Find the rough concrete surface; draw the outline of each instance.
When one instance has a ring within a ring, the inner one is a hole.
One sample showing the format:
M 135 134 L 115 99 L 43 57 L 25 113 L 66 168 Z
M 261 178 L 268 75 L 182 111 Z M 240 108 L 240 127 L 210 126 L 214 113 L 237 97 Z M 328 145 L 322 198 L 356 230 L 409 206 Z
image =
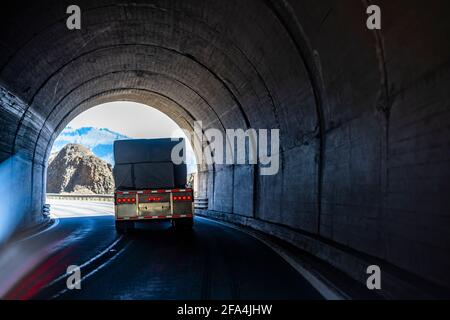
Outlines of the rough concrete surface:
M 450 287 L 450 155 L 450 89 L 449 2 L 445 0 L 421 1 L 377 1 L 383 12 L 382 30 L 372 31 L 366 28 L 366 3 L 358 0 L 286 1 L 191 0 L 173 1 L 78 0 L 77 4 L 82 8 L 82 30 L 69 31 L 65 24 L 67 1 L 44 0 L 23 4 L 19 0 L 0 13 L 0 162 L 19 154 L 21 170 L 12 171 L 12 177 L 20 182 L 11 193 L 22 195 L 28 209 L 24 224 L 39 222 L 45 197 L 46 165 L 53 141 L 70 120 L 88 108 L 107 101 L 130 100 L 147 104 L 166 113 L 183 128 L 190 130 L 195 120 L 201 120 L 207 128 L 279 128 L 281 140 L 281 169 L 277 176 L 260 176 L 257 166 L 202 167 L 200 178 L 202 195 L 208 198 L 210 210 L 249 217 L 262 223 L 271 223 L 315 235 L 318 241 L 327 241 L 386 262 L 438 285 Z

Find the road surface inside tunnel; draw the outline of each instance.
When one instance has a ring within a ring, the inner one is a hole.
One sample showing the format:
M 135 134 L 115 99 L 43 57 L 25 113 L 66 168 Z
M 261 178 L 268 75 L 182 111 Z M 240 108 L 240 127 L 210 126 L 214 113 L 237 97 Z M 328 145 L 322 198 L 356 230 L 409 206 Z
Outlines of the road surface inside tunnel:
M 134 232 L 121 236 L 117 235 L 114 228 L 113 203 L 56 200 L 51 202 L 53 215 L 57 218 L 57 225 L 45 232 L 21 242 L 30 252 L 38 252 L 41 247 L 47 248 L 44 258 L 30 260 L 39 262 L 4 296 L 8 299 L 130 299 L 157 300 L 240 299 L 322 299 L 322 297 L 304 277 L 269 247 L 250 235 L 207 219 L 196 218 L 193 231 L 180 233 L 175 231 L 168 222 L 138 225 Z M 69 265 L 81 266 L 81 289 L 68 290 L 66 270 Z

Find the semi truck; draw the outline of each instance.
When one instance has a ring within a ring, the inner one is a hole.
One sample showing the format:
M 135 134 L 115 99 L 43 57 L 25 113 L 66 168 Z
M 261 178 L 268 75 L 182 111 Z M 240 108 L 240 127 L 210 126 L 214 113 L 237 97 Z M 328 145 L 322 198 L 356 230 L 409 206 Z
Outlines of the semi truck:
M 194 208 L 194 196 L 192 188 L 186 188 L 187 178 L 187 170 L 185 162 L 181 164 L 174 164 L 172 160 L 172 151 L 175 146 L 185 143 L 183 139 L 136 139 L 132 140 L 118 140 L 114 142 L 114 163 L 113 173 L 115 184 L 115 226 L 118 233 L 123 233 L 134 229 L 137 222 L 143 222 L 148 223 L 158 221 L 170 221 L 176 230 L 185 230 L 193 228 Z M 186 148 L 182 147 L 181 152 Z

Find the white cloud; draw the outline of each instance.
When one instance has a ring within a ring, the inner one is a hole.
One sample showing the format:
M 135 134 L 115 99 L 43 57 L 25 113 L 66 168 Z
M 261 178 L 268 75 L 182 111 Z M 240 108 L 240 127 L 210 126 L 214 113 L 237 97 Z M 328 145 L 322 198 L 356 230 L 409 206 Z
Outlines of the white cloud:
M 166 115 L 158 110 L 145 105 L 132 102 L 113 102 L 96 106 L 84 112 L 71 121 L 55 142 L 53 147 L 52 152 L 58 151 L 68 143 L 78 143 L 84 145 L 89 148 L 106 161 L 113 163 L 112 153 L 99 154 L 98 150 L 95 152 L 99 145 L 109 145 L 115 140 L 119 139 L 134 138 L 146 139 L 157 138 L 169 138 L 177 136 L 187 139 L 176 123 Z M 196 162 L 194 153 L 189 143 L 187 143 L 187 157 L 188 172 L 192 172 L 196 171 Z
M 111 130 L 122 134 L 132 138 L 157 138 L 170 137 L 174 131 L 179 128 L 177 124 L 165 114 L 154 108 L 142 104 L 131 102 L 111 102 L 94 107 L 82 113 L 69 123 L 69 126 L 75 129 L 85 127 L 107 128 Z

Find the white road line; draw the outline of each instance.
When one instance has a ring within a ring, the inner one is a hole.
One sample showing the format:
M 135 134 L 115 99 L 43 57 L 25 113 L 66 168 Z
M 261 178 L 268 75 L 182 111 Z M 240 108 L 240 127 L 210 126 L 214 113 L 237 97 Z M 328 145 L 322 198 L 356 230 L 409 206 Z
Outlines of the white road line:
M 80 266 L 78 267 L 81 269 L 86 266 L 93 262 L 111 250 L 123 237 L 123 235 L 122 234 L 119 238 L 114 241 L 114 242 L 101 252 L 95 256 L 84 263 Z M 55 279 L 44 287 L 45 288 L 49 287 L 55 283 L 59 281 L 68 276 L 65 272 L 64 274 Z
M 47 232 L 54 228 L 59 224 L 60 220 L 57 218 L 53 218 L 54 220 L 54 222 L 48 227 L 35 234 L 29 236 L 25 238 L 21 239 L 18 241 L 19 243 L 36 237 L 44 233 L 45 232 Z
M 330 300 L 346 300 L 350 298 L 342 292 L 337 288 L 333 286 L 329 283 L 320 277 L 314 274 L 308 270 L 304 267 L 287 253 L 284 249 L 271 241 L 257 234 L 233 224 L 203 217 L 197 216 L 197 218 L 206 220 L 240 231 L 249 235 L 260 241 L 270 248 L 287 262 L 309 282 L 325 299 Z
M 123 248 L 112 257 L 106 261 L 98 267 L 80 279 L 79 283 L 81 283 L 102 269 L 113 261 L 118 257 L 129 247 L 132 242 L 131 240 L 130 242 L 126 244 Z M 70 289 L 66 288 L 65 288 L 53 296 L 52 297 L 51 299 L 55 299 L 65 293 Z M 64 275 L 64 277 L 68 276 L 69 275 Z

